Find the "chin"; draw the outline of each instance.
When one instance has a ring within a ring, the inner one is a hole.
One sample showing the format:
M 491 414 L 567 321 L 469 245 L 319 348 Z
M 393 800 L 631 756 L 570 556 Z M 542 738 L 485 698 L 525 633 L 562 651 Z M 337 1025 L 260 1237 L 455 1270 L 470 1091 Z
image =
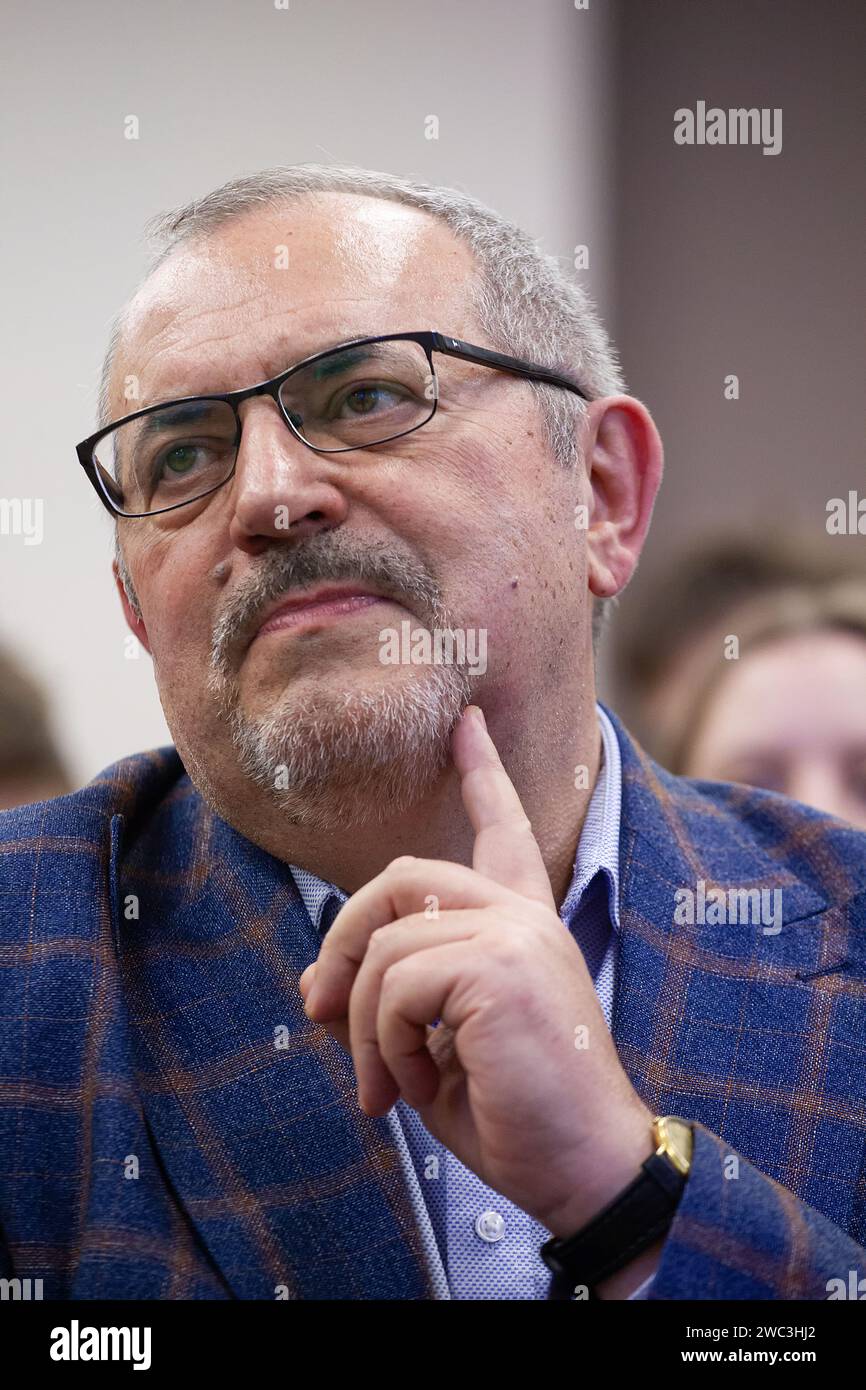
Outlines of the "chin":
M 363 822 L 385 822 L 424 799 L 450 764 L 450 736 L 471 696 L 471 683 L 464 670 L 453 665 L 423 668 L 404 668 L 406 678 L 337 689 L 324 686 L 304 692 L 288 691 L 266 712 L 250 714 L 238 703 L 228 716 L 231 737 L 242 773 L 271 796 L 278 811 L 297 824 L 326 831 Z

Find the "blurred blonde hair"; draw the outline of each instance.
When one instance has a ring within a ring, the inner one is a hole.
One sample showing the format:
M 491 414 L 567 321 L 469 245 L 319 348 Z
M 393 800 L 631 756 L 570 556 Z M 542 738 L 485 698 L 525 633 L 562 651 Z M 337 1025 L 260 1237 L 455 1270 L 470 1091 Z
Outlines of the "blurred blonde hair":
M 866 582 L 866 578 L 842 580 L 824 587 L 790 586 L 758 595 L 732 609 L 708 631 L 701 643 L 703 664 L 692 672 L 693 685 L 688 717 L 679 728 L 663 731 L 662 761 L 672 772 L 684 774 L 689 764 L 689 754 L 713 696 L 731 667 L 723 652 L 726 638 L 737 637 L 739 660 L 756 650 L 789 638 L 817 632 L 838 631 L 852 633 L 866 641 Z

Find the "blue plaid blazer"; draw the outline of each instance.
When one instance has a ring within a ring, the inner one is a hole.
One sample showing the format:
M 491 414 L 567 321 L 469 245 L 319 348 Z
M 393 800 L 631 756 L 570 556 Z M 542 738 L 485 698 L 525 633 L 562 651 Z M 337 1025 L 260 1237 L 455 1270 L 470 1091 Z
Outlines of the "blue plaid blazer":
M 171 747 L 122 760 L 75 794 L 0 814 L 0 1275 L 42 1280 L 45 1298 L 260 1299 L 422 1299 L 433 1296 L 410 1201 L 388 1125 L 357 1110 L 351 1061 L 325 1030 L 306 1019 L 296 983 L 320 944 L 286 865 L 255 847 L 207 808 Z M 784 798 L 743 787 L 678 780 L 651 762 L 614 718 L 623 758 L 621 923 L 612 1032 L 624 1067 L 649 1108 L 696 1121 L 694 1163 L 651 1291 L 653 1299 L 826 1299 L 829 1282 L 866 1274 L 866 835 Z M 710 887 L 781 888 L 785 925 L 774 935 L 752 925 L 675 925 L 674 894 L 702 879 Z

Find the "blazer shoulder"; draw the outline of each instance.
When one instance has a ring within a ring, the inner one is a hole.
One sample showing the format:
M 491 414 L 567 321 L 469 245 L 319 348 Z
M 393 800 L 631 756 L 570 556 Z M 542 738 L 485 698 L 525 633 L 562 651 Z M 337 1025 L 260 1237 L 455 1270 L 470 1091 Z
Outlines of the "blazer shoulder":
M 684 804 L 696 807 L 703 802 L 705 822 L 716 827 L 710 833 L 717 839 L 725 839 L 735 846 L 749 845 L 773 861 L 780 862 L 798 876 L 828 891 L 828 896 L 836 902 L 866 893 L 866 832 L 832 815 L 777 793 L 745 785 L 684 778 L 675 778 L 680 785 L 679 796 Z
M 746 785 L 687 778 L 672 774 L 651 759 L 613 715 L 623 759 L 623 827 L 652 845 L 659 855 L 683 871 L 696 865 L 722 880 L 773 879 L 780 875 L 800 881 L 828 904 L 841 905 L 866 896 L 866 832 L 842 820 L 780 794 Z
M 44 882 L 46 874 L 57 875 L 56 886 L 72 883 L 84 866 L 109 853 L 112 817 L 136 818 L 164 800 L 186 773 L 176 749 L 172 745 L 126 757 L 107 767 L 81 789 L 59 797 L 0 811 L 0 893 L 22 891 L 38 872 Z

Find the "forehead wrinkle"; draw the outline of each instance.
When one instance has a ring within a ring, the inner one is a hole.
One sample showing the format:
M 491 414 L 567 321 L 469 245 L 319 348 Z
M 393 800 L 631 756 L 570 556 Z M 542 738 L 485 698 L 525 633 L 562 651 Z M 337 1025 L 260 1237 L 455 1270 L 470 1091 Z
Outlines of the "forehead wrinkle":
M 131 365 L 144 349 L 150 349 L 147 367 L 164 355 L 180 348 L 185 352 L 194 352 L 211 344 L 227 341 L 237 329 L 234 321 L 229 331 L 218 332 L 189 340 L 190 331 L 197 324 L 217 315 L 229 313 L 233 316 L 239 316 L 245 303 L 249 300 L 248 296 L 233 305 L 222 305 L 203 308 L 182 304 L 176 308 L 159 302 L 140 313 L 136 327 L 137 339 L 127 329 L 125 353 L 126 365 Z M 148 331 L 148 317 L 157 317 L 157 323 Z M 263 298 L 262 291 L 253 298 Z

